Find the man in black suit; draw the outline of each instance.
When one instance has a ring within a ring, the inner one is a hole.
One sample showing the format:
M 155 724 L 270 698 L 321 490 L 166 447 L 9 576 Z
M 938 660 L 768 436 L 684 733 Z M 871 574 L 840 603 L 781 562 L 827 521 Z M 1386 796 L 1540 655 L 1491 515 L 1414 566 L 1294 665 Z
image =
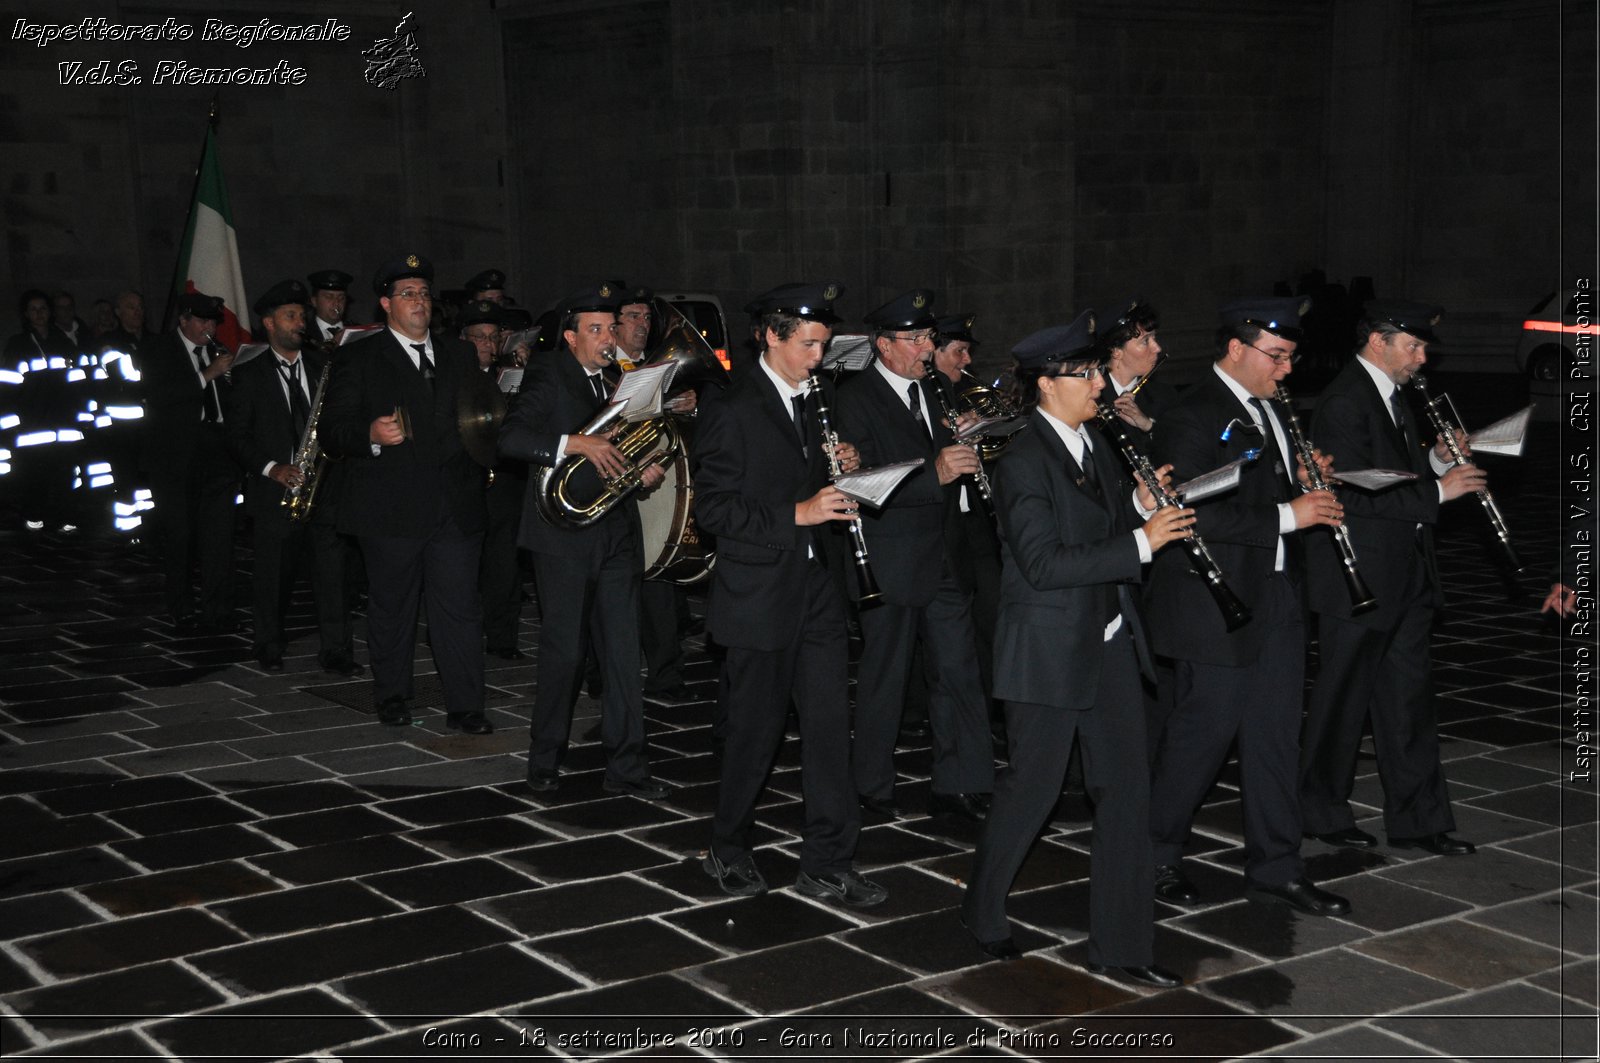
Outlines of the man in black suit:
M 864 810 L 895 817 L 893 756 L 909 679 L 914 645 L 920 637 L 935 677 L 928 708 L 933 744 L 931 812 L 981 820 L 993 782 L 993 758 L 986 697 L 980 683 L 970 593 L 961 588 L 943 537 L 949 510 L 978 502 L 958 481 L 981 468 L 974 448 L 957 444 L 925 382 L 936 322 L 931 291 L 916 288 L 897 297 L 864 318 L 872 330 L 876 362 L 838 389 L 838 431 L 855 444 L 868 468 L 921 458 L 927 465 L 908 476 L 883 508 L 863 515 L 863 531 L 883 600 L 859 611 L 864 648 L 858 665 L 852 763 L 855 784 Z
M 539 477 L 531 476 L 522 519 L 521 544 L 532 552 L 542 617 L 538 661 L 539 681 L 530 726 L 528 787 L 539 794 L 559 789 L 559 767 L 564 756 L 588 648 L 593 642 L 602 667 L 601 739 L 607 758 L 604 790 L 651 800 L 666 798 L 669 788 L 651 777 L 646 753 L 640 675 L 640 586 L 642 581 L 641 534 L 636 499 L 625 498 L 588 526 L 551 523 L 539 509 Z M 580 433 L 609 402 L 611 393 L 602 371 L 613 362 L 619 290 L 607 282 L 569 295 L 559 307 L 564 348 L 528 364 L 522 388 L 499 434 L 503 455 L 554 468 L 570 457 L 588 459 L 570 478 L 574 494 L 593 499 L 601 490 L 599 476 L 616 477 L 628 468 L 609 435 Z M 652 464 L 642 475 L 644 491 L 661 482 L 662 469 Z
M 417 620 L 422 597 L 426 595 L 430 643 L 443 688 L 447 726 L 474 735 L 494 730 L 484 713 L 484 669 L 477 576 L 484 525 L 484 472 L 465 450 L 457 423 L 457 397 L 477 368 L 471 348 L 459 339 L 430 336 L 433 267 L 413 253 L 383 264 L 373 282 L 386 318 L 386 328 L 342 348 L 335 360 L 318 433 L 327 452 L 347 465 L 337 528 L 359 539 L 369 578 L 368 641 L 378 718 L 388 726 L 410 725 Z
M 1486 475 L 1474 465 L 1453 466 L 1443 437 L 1436 441 L 1430 462 L 1424 458 L 1415 421 L 1400 391 L 1423 366 L 1440 310 L 1422 303 L 1399 302 L 1368 305 L 1358 329 L 1361 344 L 1356 356 L 1320 396 L 1312 436 L 1348 469 L 1387 468 L 1416 474 L 1419 479 L 1372 493 L 1349 487 L 1341 491 L 1349 531 L 1363 577 L 1377 590 L 1378 607 L 1353 616 L 1342 573 L 1343 563 L 1330 536 L 1314 536 L 1307 543 L 1309 602 L 1319 619 L 1320 669 L 1305 725 L 1300 771 L 1300 794 L 1305 832 L 1331 844 L 1369 849 L 1376 837 L 1357 828 L 1349 803 L 1363 724 L 1370 715 L 1384 800 L 1384 824 L 1391 848 L 1418 848 L 1440 855 L 1472 854 L 1471 843 L 1448 836 L 1455 827 L 1439 751 L 1431 683 L 1430 638 L 1436 609 L 1442 604 L 1432 534 L 1442 503 L 1484 488 Z
M 267 291 L 255 303 L 270 349 L 234 370 L 225 423 L 236 460 L 246 470 L 245 507 L 252 520 L 254 560 L 253 587 L 254 649 L 258 660 L 268 672 L 282 671 L 285 644 L 283 614 L 297 577 L 309 565 L 319 633 L 319 661 L 326 672 L 349 677 L 365 671 L 353 661 L 352 623 L 343 596 L 343 548 L 334 525 L 337 486 L 326 479 L 338 469 L 337 464 L 323 461 L 312 486 L 304 483 L 305 472 L 294 461 L 305 435 L 328 359 L 319 352 L 305 349 L 307 289 L 298 280 L 284 280 Z M 310 517 L 293 520 L 284 501 L 290 489 L 311 495 Z
M 1349 902 L 1307 881 L 1300 854 L 1301 824 L 1296 780 L 1305 650 L 1302 598 L 1303 564 L 1298 529 L 1339 523 L 1343 510 L 1330 491 L 1299 492 L 1294 452 L 1274 396 L 1277 383 L 1289 374 L 1299 339 L 1300 300 L 1292 298 L 1242 299 L 1222 307 L 1215 366 L 1156 424 L 1153 460 L 1173 466 L 1175 478 L 1186 480 L 1243 456 L 1247 448 L 1259 450 L 1259 457 L 1244 464 L 1237 488 L 1197 503 L 1195 528 L 1253 619 L 1230 633 L 1214 600 L 1182 551 L 1168 551 L 1155 560 L 1147 594 L 1148 620 L 1153 651 L 1173 662 L 1173 709 L 1159 742 L 1152 774 L 1151 825 L 1157 871 L 1156 896 L 1175 904 L 1197 904 L 1200 895 L 1179 866 L 1192 819 L 1236 738 L 1239 746 L 1246 876 L 1250 897 L 1287 903 L 1311 915 L 1348 913 Z
M 241 472 L 232 457 L 224 425 L 225 375 L 235 356 L 212 341 L 223 315 L 221 299 L 194 291 L 177 299 L 177 329 L 146 341 L 138 355 L 144 411 L 144 465 L 149 477 L 164 567 L 166 608 L 181 631 L 236 631 L 232 610 L 234 504 Z M 196 559 L 199 566 L 199 609 L 196 615 L 191 570 Z M 124 327 L 137 327 L 142 318 L 142 299 L 139 312 Z
M 845 601 L 827 566 L 824 525 L 853 517 L 855 502 L 830 483 L 817 396 L 807 385 L 830 340 L 838 285 L 791 284 L 772 290 L 750 304 L 760 323 L 762 354 L 726 392 L 705 396 L 695 441 L 697 522 L 719 542 L 707 612 L 708 634 L 727 649 L 718 698 L 726 713 L 726 739 L 711 846 L 701 866 L 731 896 L 751 896 L 769 888 L 750 852 L 755 810 L 781 742 L 791 702 L 799 719 L 805 815 L 796 892 L 834 904 L 860 909 L 883 903 L 888 892 L 852 869 L 861 816 L 850 774 Z M 855 447 L 839 441 L 832 451 L 843 472 L 858 467 Z
M 1116 969 L 1128 978 L 1167 989 L 1181 984 L 1179 977 L 1153 964 L 1153 868 L 1149 845 L 1149 791 L 1139 674 L 1153 679 L 1135 594 L 1143 565 L 1168 542 L 1186 536 L 1194 510 L 1171 507 L 1158 510 L 1147 486 L 1135 490 L 1104 440 L 1088 432 L 1104 382 L 1093 330 L 1094 315 L 1086 310 L 1071 325 L 1048 328 L 1025 338 L 1013 351 L 1026 403 L 1038 406 L 996 467 L 993 487 L 1003 535 L 1002 606 L 997 638 L 997 694 L 1005 700 L 1011 764 L 1001 775 L 962 908 L 962 920 L 985 951 L 999 960 L 1017 957 L 1004 912 L 1005 894 L 1059 797 L 1075 735 L 1082 751 L 1087 792 L 1094 806 L 1088 958 L 1095 973 Z
M 326 269 L 309 274 L 307 278 L 310 291 L 311 318 L 307 323 L 306 346 L 318 348 L 330 354 L 338 344 L 340 334 L 347 324 L 346 319 L 349 286 L 353 279 L 352 275 L 336 269 Z
M 1142 296 L 1135 296 L 1103 308 L 1096 313 L 1100 328 L 1099 343 L 1106 354 L 1107 396 L 1118 415 L 1130 429 L 1136 445 L 1147 452 L 1156 417 L 1174 401 L 1175 394 L 1162 383 L 1145 381 L 1164 359 L 1156 334 L 1159 323 L 1157 312 Z

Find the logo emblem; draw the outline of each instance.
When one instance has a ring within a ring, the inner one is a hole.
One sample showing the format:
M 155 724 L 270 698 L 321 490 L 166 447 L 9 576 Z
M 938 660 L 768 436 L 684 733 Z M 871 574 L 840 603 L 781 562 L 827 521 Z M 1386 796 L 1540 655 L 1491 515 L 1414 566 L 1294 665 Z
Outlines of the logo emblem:
M 830 302 L 837 298 L 839 294 L 838 286 L 830 284 L 822 292 L 824 301 Z
M 417 268 L 420 264 L 419 257 L 413 254 L 408 256 L 405 261 L 405 265 L 410 268 Z
M 912 304 L 915 309 L 922 309 L 926 304 L 926 298 L 920 291 L 913 296 Z
M 599 295 L 603 298 L 610 298 L 612 294 L 610 286 L 606 284 L 602 284 L 599 289 Z

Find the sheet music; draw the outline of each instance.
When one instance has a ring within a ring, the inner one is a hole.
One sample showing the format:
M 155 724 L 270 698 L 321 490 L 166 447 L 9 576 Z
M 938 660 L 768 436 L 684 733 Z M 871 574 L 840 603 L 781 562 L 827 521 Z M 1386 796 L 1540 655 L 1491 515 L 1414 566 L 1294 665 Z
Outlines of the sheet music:
M 1027 421 L 1025 416 L 1020 415 L 1012 417 L 995 417 L 981 419 L 955 435 L 955 442 L 965 444 L 982 437 L 1010 436 L 1026 426 Z
M 526 344 L 531 352 L 535 342 L 541 331 L 540 327 L 536 325 L 529 328 L 510 333 L 506 337 L 500 346 L 499 356 L 509 355 L 521 345 Z
M 1399 483 L 1418 480 L 1418 476 L 1414 473 L 1389 469 L 1367 469 L 1351 471 L 1336 470 L 1331 477 L 1338 482 L 1349 484 L 1368 491 L 1379 491 Z
M 381 324 L 374 324 L 365 326 L 347 326 L 341 330 L 336 346 L 340 347 L 375 334 L 387 326 Z
M 1467 441 L 1474 452 L 1516 457 L 1522 456 L 1528 425 L 1535 406 L 1531 405 L 1471 434 Z
M 1186 505 L 1230 490 L 1238 485 L 1243 465 L 1250 459 L 1241 458 L 1175 486 L 1172 490 Z
M 264 343 L 241 344 L 237 351 L 229 371 L 237 370 L 241 366 L 251 361 L 269 349 L 270 344 Z
M 925 464 L 925 459 L 919 459 L 885 465 L 869 469 L 859 469 L 854 472 L 838 476 L 833 482 L 839 489 L 852 498 L 875 508 L 881 508 L 889 496 L 910 473 Z
M 623 421 L 633 422 L 661 415 L 663 408 L 664 396 L 679 366 L 678 362 L 668 362 L 661 365 L 636 370 L 624 373 L 611 400 L 612 404 L 625 403 L 626 408 L 622 416 Z
M 507 394 L 519 390 L 524 374 L 524 369 L 508 367 L 500 371 L 497 383 L 500 391 Z
M 865 368 L 872 363 L 874 353 L 870 337 L 865 335 L 849 334 L 833 336 L 828 349 L 821 362 L 820 369 L 831 370 L 857 371 Z

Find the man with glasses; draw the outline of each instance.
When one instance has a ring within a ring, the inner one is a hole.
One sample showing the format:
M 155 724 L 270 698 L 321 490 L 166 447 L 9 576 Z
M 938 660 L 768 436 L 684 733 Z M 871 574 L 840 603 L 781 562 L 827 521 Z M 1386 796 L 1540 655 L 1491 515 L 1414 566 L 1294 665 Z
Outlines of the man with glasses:
M 839 433 L 855 443 L 867 468 L 921 458 L 928 464 L 908 477 L 881 510 L 862 512 L 862 526 L 883 600 L 861 607 L 860 618 L 864 646 L 858 672 L 852 767 L 863 810 L 896 818 L 894 754 L 916 640 L 921 637 L 934 675 L 928 706 L 933 752 L 931 812 L 981 820 L 993 787 L 993 761 L 986 696 L 980 685 L 971 591 L 961 588 L 946 548 L 944 529 L 949 509 L 961 503 L 959 478 L 976 473 L 981 465 L 973 448 L 956 444 L 926 377 L 937 323 L 931 291 L 915 288 L 866 315 L 877 357 L 875 364 L 839 388 L 837 415 Z
M 338 520 L 339 531 L 358 537 L 369 577 L 368 642 L 378 719 L 390 727 L 410 725 L 417 620 L 422 596 L 426 596 L 430 641 L 443 689 L 447 726 L 474 735 L 494 730 L 484 713 L 484 677 L 478 571 L 484 528 L 484 473 L 465 450 L 456 422 L 457 397 L 469 375 L 478 371 L 471 347 L 459 339 L 431 336 L 433 265 L 412 253 L 383 264 L 373 281 L 388 327 L 345 347 L 335 359 L 318 435 L 331 457 L 344 459 L 346 479 Z
M 1296 480 L 1302 477 L 1274 390 L 1292 370 L 1305 305 L 1295 298 L 1241 299 L 1222 307 L 1216 363 L 1155 426 L 1153 461 L 1173 465 L 1173 480 L 1183 481 L 1256 451 L 1258 456 L 1244 463 L 1237 488 L 1197 503 L 1195 529 L 1253 618 L 1232 632 L 1183 551 L 1166 550 L 1153 564 L 1146 601 L 1152 649 L 1173 663 L 1173 709 L 1156 750 L 1152 776 L 1151 823 L 1158 899 L 1180 905 L 1198 904 L 1201 896 L 1180 866 L 1194 814 L 1236 739 L 1239 751 L 1247 892 L 1252 898 L 1286 903 L 1313 916 L 1346 914 L 1349 901 L 1318 888 L 1304 877 L 1297 778 L 1305 646 L 1301 528 L 1340 523 L 1343 508 L 1329 491 L 1301 493 Z

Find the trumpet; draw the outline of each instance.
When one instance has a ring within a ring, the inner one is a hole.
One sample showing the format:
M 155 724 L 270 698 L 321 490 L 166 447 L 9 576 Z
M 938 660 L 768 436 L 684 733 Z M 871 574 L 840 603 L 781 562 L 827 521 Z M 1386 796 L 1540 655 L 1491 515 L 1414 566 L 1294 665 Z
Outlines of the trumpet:
M 1287 425 L 1294 447 L 1307 474 L 1307 482 L 1300 485 L 1304 493 L 1321 490 L 1332 491 L 1331 485 L 1324 478 L 1316 461 L 1313 447 L 1303 431 L 1289 395 L 1280 383 L 1276 388 L 1276 398 L 1282 403 L 1287 415 Z M 1347 526 L 1340 524 L 1332 529 L 1341 557 L 1343 573 L 1351 603 L 1352 614 L 1368 610 L 1377 604 L 1377 600 L 1365 583 L 1358 570 L 1356 553 Z M 1264 431 L 1271 432 L 1271 425 L 1264 425 Z
M 967 370 L 961 370 L 962 382 L 957 391 L 958 406 L 977 413 L 982 419 L 1012 419 L 1019 416 L 1018 412 L 997 388 L 983 383 Z M 1010 441 L 1010 435 L 983 436 L 976 444 L 981 461 L 992 461 L 998 458 Z
M 1207 588 L 1222 613 L 1226 630 L 1232 632 L 1252 620 L 1251 611 L 1229 587 L 1219 566 L 1197 532 L 1191 527 L 1189 536 L 1181 541 L 1192 563 L 1204 580 Z M 1181 501 L 1163 486 L 1148 456 L 1138 449 L 1116 412 L 1108 403 L 1097 407 L 1097 416 L 1106 434 L 1111 438 L 1134 473 L 1144 484 L 1154 498 L 1158 509 L 1182 505 Z
M 944 417 L 953 435 L 957 433 L 957 414 L 952 403 L 947 399 L 938 379 L 934 375 L 938 371 L 929 360 L 927 378 L 938 400 Z M 979 470 L 972 475 L 980 495 L 986 504 L 992 503 L 992 494 L 990 482 L 986 471 L 983 467 L 982 438 L 975 441 L 956 440 L 978 452 L 979 460 Z
M 857 572 L 860 590 L 858 601 L 861 606 L 877 603 L 883 597 L 871 568 L 861 519 L 858 514 L 848 522 L 848 530 L 852 541 L 853 557 Z M 830 413 L 820 379 L 813 370 L 808 376 L 807 390 L 816 396 L 817 413 L 822 436 L 822 444 L 829 463 L 829 478 L 837 478 L 843 471 L 837 456 L 838 434 L 832 429 Z
M 1452 463 L 1457 466 L 1471 464 L 1471 459 L 1465 454 L 1456 437 L 1459 430 L 1445 415 L 1429 392 L 1423 375 L 1415 372 L 1410 381 L 1422 397 L 1430 420 L 1437 433 L 1442 437 L 1452 457 Z M 1499 507 L 1488 489 L 1484 488 L 1476 492 L 1511 571 L 1515 573 L 1521 571 L 1523 567 L 1511 543 L 1508 528 Z

